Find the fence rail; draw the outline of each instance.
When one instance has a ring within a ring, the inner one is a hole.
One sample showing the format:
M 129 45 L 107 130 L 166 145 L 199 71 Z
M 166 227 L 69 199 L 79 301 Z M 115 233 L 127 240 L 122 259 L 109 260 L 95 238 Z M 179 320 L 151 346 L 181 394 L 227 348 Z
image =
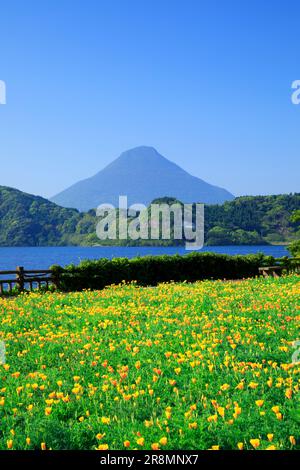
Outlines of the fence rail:
M 51 284 L 57 287 L 57 279 L 53 274 L 51 270 L 25 270 L 22 266 L 18 266 L 15 271 L 0 271 L 0 295 L 6 292 L 11 292 L 16 287 L 18 291 L 40 289 L 42 286 L 48 289 Z M 14 278 L 3 277 L 5 276 L 9 276 L 14 274 Z
M 284 273 L 291 273 L 293 272 L 300 273 L 300 257 L 297 257 L 293 258 L 279 258 L 274 260 L 275 264 L 272 266 L 267 266 L 259 267 L 259 274 L 264 276 L 265 277 L 271 276 L 274 277 L 278 277 Z
M 14 291 L 20 292 L 26 290 L 32 291 L 43 287 L 48 290 L 51 285 L 56 289 L 60 289 L 60 282 L 65 276 L 69 277 L 81 271 L 76 269 L 69 272 L 62 269 L 58 272 L 54 272 L 48 269 L 42 270 L 25 270 L 23 266 L 18 266 L 15 271 L 12 270 L 0 271 L 0 295 Z M 300 273 L 300 257 L 294 258 L 284 258 L 274 259 L 274 266 L 263 266 L 258 269 L 258 274 L 265 276 L 272 276 L 277 277 L 284 273 L 295 272 Z

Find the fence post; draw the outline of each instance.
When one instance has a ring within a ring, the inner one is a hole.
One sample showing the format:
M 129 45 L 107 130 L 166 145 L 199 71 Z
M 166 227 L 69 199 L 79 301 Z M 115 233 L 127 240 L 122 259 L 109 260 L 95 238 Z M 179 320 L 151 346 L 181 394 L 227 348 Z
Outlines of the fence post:
M 60 284 L 60 273 L 56 271 L 54 272 L 52 272 L 51 277 L 52 282 L 56 290 L 59 290 Z
M 19 287 L 19 290 L 22 291 L 24 290 L 24 268 L 22 266 L 18 266 L 16 269 L 16 273 L 17 283 Z

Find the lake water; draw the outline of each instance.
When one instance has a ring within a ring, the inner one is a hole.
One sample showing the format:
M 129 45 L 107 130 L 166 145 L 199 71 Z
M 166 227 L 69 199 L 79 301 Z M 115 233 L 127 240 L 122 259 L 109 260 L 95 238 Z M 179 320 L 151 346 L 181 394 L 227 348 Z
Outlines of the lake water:
M 87 259 L 91 259 L 123 257 L 131 258 L 137 256 L 170 254 L 185 254 L 191 251 L 186 251 L 184 247 L 23 247 L 0 247 L 0 270 L 13 270 L 18 266 L 23 266 L 27 269 L 46 269 L 54 264 L 58 264 L 62 266 L 72 263 L 77 264 L 82 260 Z M 289 256 L 286 246 L 211 246 L 205 247 L 199 252 L 209 252 L 222 253 L 232 255 L 240 254 L 241 255 L 260 252 L 276 257 Z

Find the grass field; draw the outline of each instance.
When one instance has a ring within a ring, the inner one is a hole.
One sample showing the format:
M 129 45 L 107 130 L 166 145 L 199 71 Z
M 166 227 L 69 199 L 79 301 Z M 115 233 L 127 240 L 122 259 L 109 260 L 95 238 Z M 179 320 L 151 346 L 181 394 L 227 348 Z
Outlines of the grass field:
M 293 343 L 299 338 L 300 302 L 300 277 L 295 275 L 276 279 L 256 279 L 239 282 L 201 282 L 194 284 L 168 284 L 153 288 L 139 288 L 132 285 L 114 286 L 101 291 L 65 294 L 57 293 L 21 295 L 17 297 L 0 299 L 0 339 L 6 344 L 6 363 L 0 366 L 0 449 L 8 449 L 236 449 L 300 449 L 300 363 L 292 363 Z

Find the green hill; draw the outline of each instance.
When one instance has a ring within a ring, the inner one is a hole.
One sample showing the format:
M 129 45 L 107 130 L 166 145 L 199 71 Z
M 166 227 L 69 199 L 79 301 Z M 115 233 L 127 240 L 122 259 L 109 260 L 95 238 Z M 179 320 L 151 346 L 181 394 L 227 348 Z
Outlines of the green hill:
M 0 186 L 0 246 L 46 246 L 92 244 L 95 231 L 95 210 L 84 214 L 74 209 L 69 209 L 63 208 L 41 197 L 31 195 L 12 188 Z
M 239 244 L 240 239 L 242 243 L 247 244 L 247 238 L 250 245 L 252 238 L 254 245 L 259 239 L 264 242 L 273 244 L 291 241 L 300 237 L 299 226 L 297 230 L 297 223 L 291 222 L 290 218 L 293 212 L 300 208 L 300 193 L 285 195 L 255 196 L 249 196 L 239 197 L 230 202 L 226 202 L 222 205 L 212 205 L 206 207 L 205 216 L 206 239 L 207 243 L 212 245 L 219 244 L 228 244 L 229 241 Z
M 75 245 L 90 245 L 101 244 L 96 235 L 96 226 L 98 219 L 94 210 L 82 213 L 75 209 L 69 209 L 63 208 L 41 197 L 31 195 L 12 188 L 0 186 L 0 246 L 52 246 Z M 213 245 L 243 244 L 286 243 L 300 238 L 299 224 L 290 221 L 290 217 L 293 212 L 300 209 L 300 193 L 296 194 L 271 196 L 254 196 L 240 197 L 220 205 L 205 205 L 205 238 L 206 244 Z M 159 241 L 124 242 L 117 243 L 124 245 L 151 244 L 168 245 L 185 243 L 183 241 Z M 170 203 L 175 202 L 172 197 L 155 200 Z M 115 242 L 108 240 L 105 245 L 116 244 Z

